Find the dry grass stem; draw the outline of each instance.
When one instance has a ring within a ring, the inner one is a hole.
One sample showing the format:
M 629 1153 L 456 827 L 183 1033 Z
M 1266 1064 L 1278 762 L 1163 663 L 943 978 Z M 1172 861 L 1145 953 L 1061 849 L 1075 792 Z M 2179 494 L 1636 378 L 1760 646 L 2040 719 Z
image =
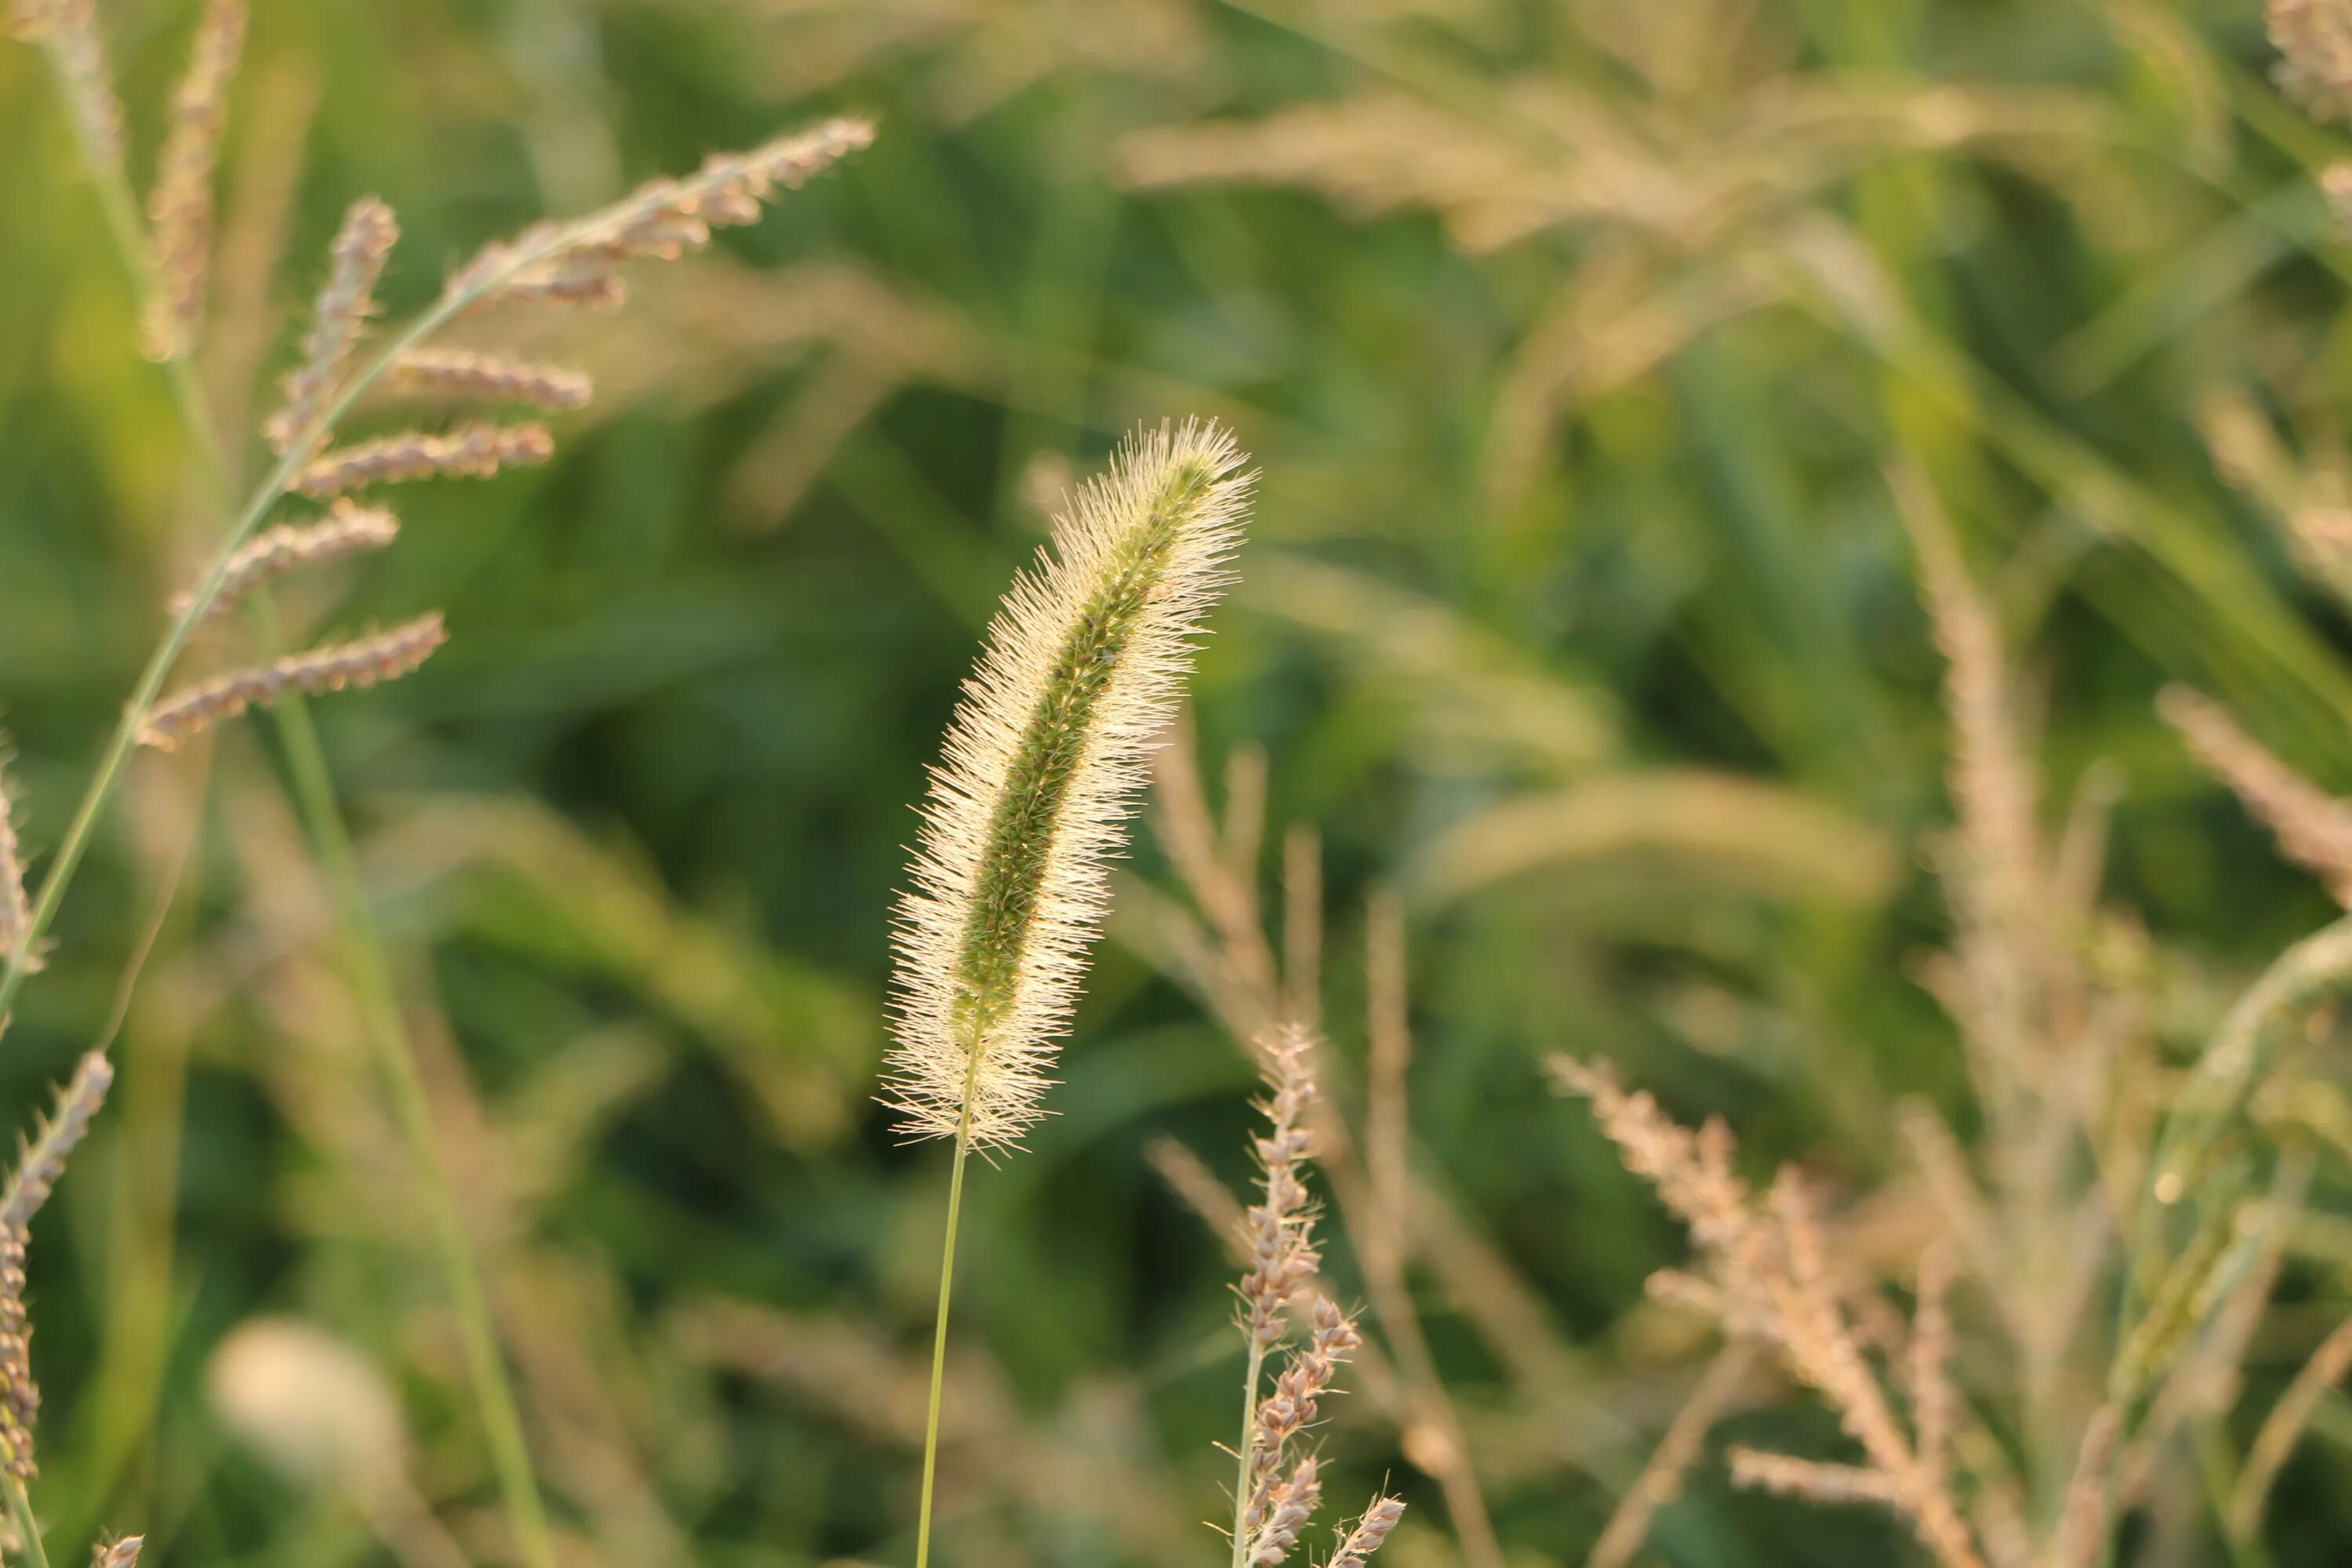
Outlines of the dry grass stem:
M 345 643 L 286 656 L 265 665 L 236 670 L 165 699 L 150 714 L 139 738 L 142 745 L 171 751 L 196 733 L 257 706 L 269 706 L 291 691 L 310 695 L 352 688 L 366 688 L 409 674 L 421 666 L 447 639 L 443 616 L 436 610 L 394 628 Z
M 323 452 L 302 468 L 293 488 L 314 499 L 325 499 L 373 484 L 408 482 L 436 478 L 489 478 L 509 468 L 543 465 L 553 457 L 553 436 L 545 426 L 534 423 L 513 426 L 471 424 L 446 436 L 410 431 Z
M 310 523 L 280 525 L 257 535 L 231 556 L 204 616 L 215 618 L 242 601 L 252 590 L 284 574 L 387 547 L 399 536 L 398 520 L 388 510 L 341 501 L 324 519 Z M 171 608 L 183 614 L 194 605 L 193 594 L 176 595 Z
M 1585 1568 L 1625 1568 L 1643 1544 L 1657 1513 L 1678 1495 L 1685 1478 L 1697 1460 L 1708 1433 L 1727 1410 L 1750 1371 L 1755 1352 L 1747 1342 L 1734 1340 L 1717 1353 L 1656 1445 L 1643 1468 L 1620 1501 L 1585 1562 Z
M 247 0 L 207 0 L 192 43 L 189 65 L 173 100 L 172 116 L 147 207 L 158 275 L 158 292 L 146 302 L 142 330 L 147 353 L 159 360 L 183 356 L 192 349 L 202 323 L 214 230 L 214 180 L 227 115 L 227 95 L 242 53 L 248 22 Z

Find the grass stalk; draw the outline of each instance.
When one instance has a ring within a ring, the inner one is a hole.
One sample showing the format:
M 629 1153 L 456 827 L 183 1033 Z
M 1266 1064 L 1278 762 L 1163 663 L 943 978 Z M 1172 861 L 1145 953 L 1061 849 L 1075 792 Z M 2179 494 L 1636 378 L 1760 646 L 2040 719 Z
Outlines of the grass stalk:
M 301 695 L 289 692 L 275 710 L 292 795 L 319 861 L 341 931 L 345 965 L 405 1144 L 425 1189 L 436 1257 L 457 1317 L 498 1480 L 520 1554 L 530 1568 L 555 1568 L 552 1536 L 485 1292 L 434 1135 L 430 1106 L 324 752 Z M 190 636 L 219 594 L 229 558 L 257 530 L 308 457 L 308 447 L 298 442 L 278 460 L 238 512 L 185 606 L 170 625 L 144 668 L 37 894 L 26 937 L 0 976 L 0 1016 L 5 1016 L 28 972 L 25 962 L 50 925 L 126 767 L 139 731 Z M 157 279 L 135 199 L 120 163 L 99 155 L 82 116 L 71 114 L 80 152 L 135 298 L 151 296 Z M 498 282 L 536 259 L 536 251 L 521 250 L 505 267 L 467 293 L 443 296 L 354 375 L 321 414 L 320 427 L 331 426 L 398 358 Z M 162 366 L 216 510 L 229 510 L 226 453 L 192 359 L 180 354 Z M 9 1479 L 7 1503 L 37 1568 L 47 1568 L 21 1483 Z M 273 658 L 283 647 L 266 593 L 249 601 L 262 656 Z M 63 89 L 64 67 L 52 45 L 42 51 Z
M 919 1513 L 916 1568 L 928 1568 L 933 1518 L 936 1474 L 950 1314 L 964 1183 L 971 1138 L 973 1090 L 983 1049 L 976 1029 L 970 1047 L 963 1109 L 957 1133 L 947 1206 L 940 1281 L 935 1310 L 934 1342 L 929 1380 L 923 1467 Z

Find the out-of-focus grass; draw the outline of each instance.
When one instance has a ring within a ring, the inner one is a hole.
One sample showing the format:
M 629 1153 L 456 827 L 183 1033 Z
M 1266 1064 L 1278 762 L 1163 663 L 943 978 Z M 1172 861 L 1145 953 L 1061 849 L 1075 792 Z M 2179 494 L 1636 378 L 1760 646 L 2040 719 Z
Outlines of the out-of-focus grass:
M 979 627 L 1041 527 L 1037 500 L 1138 417 L 1215 413 L 1265 469 L 1260 521 L 1198 684 L 1213 754 L 1245 738 L 1266 746 L 1276 820 L 1320 824 L 1330 847 L 1333 1017 L 1360 1017 L 1353 953 L 1364 890 L 1393 881 L 1411 900 L 1416 1161 L 1540 1297 L 1554 1384 L 1534 1388 L 1481 1339 L 1444 1277 L 1415 1279 L 1515 1560 L 1577 1558 L 1701 1352 L 1640 1310 L 1639 1282 L 1677 1243 L 1535 1065 L 1550 1049 L 1608 1050 L 1685 1111 L 1727 1110 L 1760 1158 L 1801 1155 L 1864 1188 L 1898 1166 L 1887 1107 L 1915 1089 L 1961 1102 L 1948 1026 L 1906 974 L 1942 915 L 1916 864 L 1943 817 L 1937 671 L 1882 469 L 1925 464 L 2038 678 L 2054 795 L 2116 768 L 2120 800 L 2111 888 L 2158 940 L 2169 1030 L 2199 1037 L 2230 986 L 2328 907 L 2189 768 L 2148 700 L 2184 677 L 2230 698 L 2263 740 L 2337 786 L 2352 782 L 2352 668 L 2268 525 L 2216 481 L 2195 423 L 2203 400 L 2249 387 L 2315 451 L 2341 439 L 2348 259 L 2311 183 L 2336 140 L 2276 102 L 2252 7 L 1710 1 L 262 5 L 227 161 L 226 223 L 268 256 L 286 145 L 308 131 L 277 269 L 227 279 L 281 335 L 344 200 L 376 192 L 408 232 L 394 300 L 430 292 L 436 262 L 825 108 L 881 117 L 884 134 L 843 174 L 792 199 L 776 222 L 672 275 L 583 355 L 616 394 L 556 465 L 483 488 L 444 486 L 411 506 L 399 550 L 313 611 L 447 605 L 456 642 L 404 687 L 328 710 L 560 1510 L 603 1560 L 784 1564 L 905 1556 L 913 1472 L 906 1401 L 929 1304 L 938 1161 L 892 1147 L 866 1095 L 878 1050 L 886 912 L 915 797 Z M 204 1394 L 210 1350 L 233 1324 L 289 1310 L 332 1328 L 395 1380 L 417 1483 L 466 1548 L 496 1557 L 499 1526 L 400 1162 L 322 955 L 307 871 L 242 736 L 229 736 L 201 801 L 185 763 L 147 763 L 0 1058 L 5 1104 L 28 1107 L 102 1024 L 152 896 L 194 827 L 204 830 L 120 1047 L 123 1094 L 34 1257 L 47 1500 L 61 1533 L 144 1524 L 160 1560 L 308 1565 L 383 1549 L 349 1504 L 258 1461 Z M 1239 1173 L 1247 1069 L 1139 951 L 1106 951 L 1038 1152 L 978 1186 L 959 1405 L 991 1435 L 950 1450 L 950 1532 L 970 1563 L 1201 1561 L 1231 1401 L 1222 1259 L 1141 1157 L 1169 1131 Z M 0 51 L 0 708 L 38 841 L 52 836 L 142 650 L 196 525 L 181 502 L 181 446 L 33 60 Z M 1654 1544 L 1686 1568 L 1853 1562 L 1893 1539 L 1867 1521 L 1733 1495 L 1705 1471 Z M 1336 1498 L 1402 1482 L 1416 1505 L 1393 1552 L 1449 1561 L 1442 1509 L 1360 1398 L 1329 1434 Z M 2352 1537 L 2331 1407 L 2281 1495 L 2280 1562 L 2335 1562 Z M 152 133 L 189 6 L 105 0 L 136 131 Z

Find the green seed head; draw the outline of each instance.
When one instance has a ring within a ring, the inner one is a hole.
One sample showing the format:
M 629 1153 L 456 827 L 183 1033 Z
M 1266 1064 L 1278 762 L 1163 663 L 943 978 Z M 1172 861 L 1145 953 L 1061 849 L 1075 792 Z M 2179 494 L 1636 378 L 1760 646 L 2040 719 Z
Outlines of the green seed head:
M 1054 1049 L 1069 1015 L 1103 909 L 1106 858 L 1117 851 L 1139 786 L 1143 749 L 1167 718 L 1190 665 L 1192 634 L 1226 581 L 1223 563 L 1238 539 L 1250 481 L 1230 437 L 1213 425 L 1192 424 L 1130 439 L 1056 527 L 1052 545 L 1012 587 L 955 717 L 927 802 L 913 887 L 898 910 L 896 1037 L 886 1097 L 912 1137 L 958 1135 L 982 1146 L 1011 1144 L 1036 1117 Z

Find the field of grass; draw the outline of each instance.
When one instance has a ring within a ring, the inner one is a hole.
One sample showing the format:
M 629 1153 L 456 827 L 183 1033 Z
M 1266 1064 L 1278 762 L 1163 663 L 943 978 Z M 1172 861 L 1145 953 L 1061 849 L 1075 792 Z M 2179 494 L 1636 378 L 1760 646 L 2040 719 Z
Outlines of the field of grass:
M 106 1047 L 117 1082 L 30 1242 L 41 1526 L 60 1563 L 106 1531 L 143 1531 L 149 1565 L 539 1567 L 481 1379 L 487 1329 L 564 1568 L 912 1563 L 949 1150 L 904 1141 L 881 1093 L 897 900 L 940 738 L 1005 588 L 1126 432 L 1200 416 L 1229 426 L 1258 475 L 1250 522 L 1026 1150 L 969 1167 L 940 1461 L 937 1561 L 961 1568 L 1221 1562 L 1242 1359 L 1222 1197 L 1255 1181 L 1252 929 L 1272 928 L 1280 996 L 1325 1026 L 1324 1281 L 1369 1341 L 1317 1426 L 1328 1524 L 1389 1488 L 1408 1510 L 1381 1563 L 1786 1568 L 1937 1560 L 1908 1515 L 1734 1486 L 1730 1447 L 1861 1463 L 1833 1394 L 1643 1282 L 1692 1243 L 1546 1063 L 1604 1059 L 1686 1125 L 1720 1115 L 1759 1193 L 1800 1170 L 1864 1358 L 1916 1426 L 1923 1253 L 1954 1263 L 1951 1481 L 1992 1568 L 2335 1564 L 2352 1550 L 2352 1403 L 2310 1363 L 2352 1312 L 2352 1053 L 2324 1002 L 2346 977 L 2320 946 L 2351 887 L 2352 574 L 2352 239 L 2327 195 L 2352 106 L 2352 5 L 2272 0 L 2307 69 L 2285 92 L 2257 0 L 256 0 L 222 145 L 205 335 L 175 369 L 140 353 L 142 302 L 41 40 L 0 39 L 0 752 L 37 889 L 164 626 L 276 455 L 260 440 L 352 201 L 381 196 L 403 231 L 376 296 L 396 326 L 486 243 L 837 114 L 871 117 L 874 141 L 698 254 L 635 269 L 626 310 L 519 312 L 496 344 L 593 373 L 546 465 L 371 492 L 401 515 L 396 548 L 284 580 L 265 616 L 198 627 L 184 676 L 444 611 L 450 639 L 416 674 L 131 755 L 0 1042 L 0 1110 L 27 1129 L 83 1051 Z M 202 4 L 94 0 L 143 201 Z M 1643 1539 L 1595 1546 L 1695 1389 L 1714 1417 Z M 2314 1396 L 2266 1496 L 2261 1433 L 2300 1373 Z M 457 421 L 376 397 L 356 435 Z M 2077 1469 L 2113 1474 L 2076 1555 Z M 2018 1557 L 1990 1519 L 2011 1491 L 2037 1548 Z M 2251 742 L 2317 787 L 2248 779 Z M 485 1299 L 451 1294 L 453 1237 Z

